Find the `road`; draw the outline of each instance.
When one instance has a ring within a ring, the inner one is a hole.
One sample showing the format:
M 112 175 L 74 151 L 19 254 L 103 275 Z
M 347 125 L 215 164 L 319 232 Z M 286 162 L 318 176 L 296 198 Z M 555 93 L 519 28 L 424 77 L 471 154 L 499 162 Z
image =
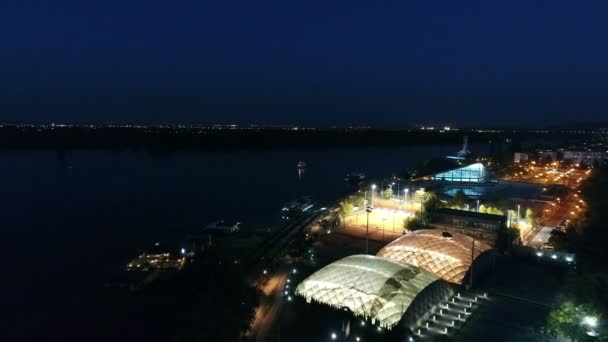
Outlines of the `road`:
M 250 336 L 255 336 L 255 341 L 260 342 L 267 341 L 269 336 L 272 335 L 275 321 L 276 323 L 280 315 L 283 303 L 283 293 L 287 280 L 287 271 L 285 270 L 275 274 L 264 284 L 260 288 L 266 297 L 263 304 L 257 309 L 255 319 L 250 329 Z
M 527 245 L 532 247 L 539 248 L 543 246 L 547 242 L 551 235 L 552 230 L 556 228 L 559 224 L 570 217 L 571 217 L 572 213 L 575 208 L 578 199 L 573 195 L 569 195 L 548 218 L 544 220 L 542 227 L 536 234 L 532 234 L 528 241 Z
M 256 342 L 261 342 L 265 341 L 276 332 L 275 328 L 279 319 L 284 299 L 283 295 L 288 279 L 289 269 L 282 268 L 272 275 L 268 281 L 259 285 L 259 289 L 264 293 L 263 299 L 261 304 L 256 310 L 256 315 L 247 335 L 251 338 L 254 337 Z M 304 229 L 317 219 L 321 213 L 310 213 L 312 214 L 303 216 L 298 220 L 289 224 L 277 234 L 274 238 L 270 240 L 270 244 L 261 247 L 258 254 L 251 258 L 252 261 L 250 265 L 251 269 L 261 268 L 259 266 L 267 261 L 264 260 L 271 260 Z

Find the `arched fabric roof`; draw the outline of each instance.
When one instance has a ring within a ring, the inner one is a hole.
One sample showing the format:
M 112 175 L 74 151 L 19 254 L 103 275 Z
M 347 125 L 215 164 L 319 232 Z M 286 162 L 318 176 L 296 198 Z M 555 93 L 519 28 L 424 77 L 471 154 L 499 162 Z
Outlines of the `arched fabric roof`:
M 377 322 L 385 328 L 391 328 L 397 324 L 416 296 L 427 286 L 440 278 L 431 273 L 413 266 L 369 255 L 353 255 L 337 261 L 322 268 L 300 283 L 296 289 L 296 294 L 302 296 L 309 302 L 313 300 L 339 309 L 346 307 L 356 315 L 371 319 L 373 323 Z
M 438 229 L 425 229 L 412 232 L 393 241 L 378 252 L 378 256 L 419 267 L 436 275 L 449 282 L 461 284 L 473 261 L 482 253 L 492 248 L 487 243 L 475 240 L 473 253 L 473 238 L 462 234 L 452 232 L 448 233 Z

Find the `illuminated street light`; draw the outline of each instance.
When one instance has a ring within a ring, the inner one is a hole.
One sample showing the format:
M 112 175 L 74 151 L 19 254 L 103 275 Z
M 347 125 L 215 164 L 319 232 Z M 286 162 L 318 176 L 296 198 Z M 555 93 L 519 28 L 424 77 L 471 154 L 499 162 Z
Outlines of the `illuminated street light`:
M 372 207 L 367 207 L 366 210 L 367 215 L 366 228 L 366 242 L 365 246 L 366 250 L 365 254 L 368 254 L 369 252 L 369 247 L 368 249 L 369 241 L 369 215 L 372 211 Z M 372 193 L 373 195 L 373 192 Z
M 376 189 L 376 185 L 374 184 L 372 184 L 371 187 L 371 200 L 370 204 L 372 208 L 373 208 L 374 190 Z
M 330 334 L 332 340 L 336 340 L 337 338 L 337 334 L 332 332 L 331 335 Z
M 597 327 L 598 322 L 598 318 L 594 316 L 585 316 L 583 319 L 582 324 L 594 328 L 592 327 Z

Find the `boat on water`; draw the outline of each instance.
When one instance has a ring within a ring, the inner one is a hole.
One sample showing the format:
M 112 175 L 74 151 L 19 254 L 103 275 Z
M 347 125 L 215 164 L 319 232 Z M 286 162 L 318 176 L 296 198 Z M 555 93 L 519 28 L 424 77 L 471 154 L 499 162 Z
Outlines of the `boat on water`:
M 300 168 L 305 168 L 307 165 L 307 163 L 303 161 L 299 161 L 297 164 L 297 168 L 302 169 Z
M 229 222 L 222 220 L 216 221 L 211 223 L 204 228 L 202 232 L 209 233 L 214 233 L 229 234 L 237 232 L 240 230 L 240 222 Z
M 290 202 L 283 206 L 282 211 L 282 219 L 288 219 L 291 217 L 299 215 L 306 212 L 311 209 L 314 205 L 312 198 L 308 196 L 305 196 Z
M 346 180 L 350 182 L 356 183 L 364 181 L 366 176 L 365 175 L 364 173 L 350 173 L 346 175 Z

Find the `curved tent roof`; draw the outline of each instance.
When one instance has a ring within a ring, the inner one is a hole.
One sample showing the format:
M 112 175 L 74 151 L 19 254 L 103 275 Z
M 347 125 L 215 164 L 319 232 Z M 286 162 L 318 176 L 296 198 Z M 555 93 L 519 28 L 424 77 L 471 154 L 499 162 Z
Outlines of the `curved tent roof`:
M 380 325 L 386 328 L 391 328 L 397 324 L 417 295 L 426 287 L 435 281 L 440 280 L 437 276 L 411 265 L 407 265 L 386 259 L 368 255 L 353 255 L 334 262 L 317 271 L 298 285 L 296 294 L 305 297 L 308 302 L 312 300 L 337 308 L 347 308 L 356 315 L 371 319 L 374 324 L 377 320 Z
M 474 259 L 487 250 L 492 249 L 489 245 L 479 240 L 475 240 L 473 252 L 473 238 L 462 234 L 452 232 L 448 233 L 438 229 L 425 229 L 412 232 L 397 239 L 386 246 L 378 252 L 378 256 L 419 267 L 436 275 L 449 282 L 461 284 Z

